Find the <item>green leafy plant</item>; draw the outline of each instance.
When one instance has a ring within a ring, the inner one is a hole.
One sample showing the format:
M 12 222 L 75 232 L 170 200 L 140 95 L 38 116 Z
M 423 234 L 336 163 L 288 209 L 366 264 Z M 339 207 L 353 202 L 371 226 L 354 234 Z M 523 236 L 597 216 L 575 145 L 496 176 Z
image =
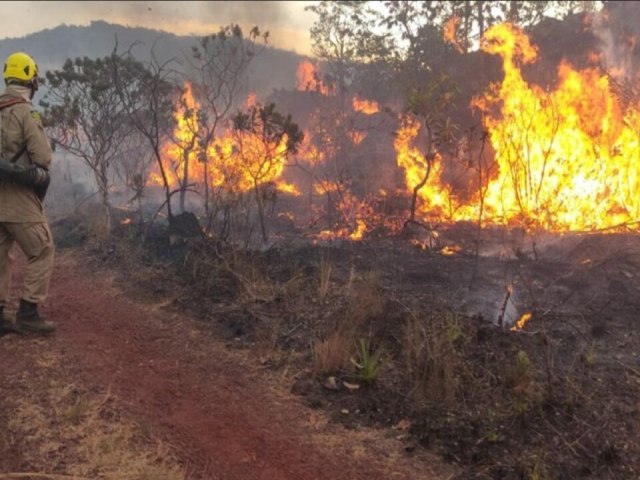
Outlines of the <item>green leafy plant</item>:
M 360 339 L 358 346 L 357 359 L 352 358 L 351 361 L 357 370 L 357 377 L 362 381 L 369 384 L 374 382 L 379 375 L 381 365 L 382 353 L 382 349 L 380 348 L 373 349 L 370 340 Z

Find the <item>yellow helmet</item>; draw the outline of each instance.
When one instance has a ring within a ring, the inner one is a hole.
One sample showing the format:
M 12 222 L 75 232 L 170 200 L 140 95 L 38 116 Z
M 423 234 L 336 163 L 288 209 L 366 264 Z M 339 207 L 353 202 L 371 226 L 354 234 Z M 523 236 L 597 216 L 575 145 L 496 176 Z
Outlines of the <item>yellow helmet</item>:
M 14 83 L 13 81 L 17 81 L 15 83 L 30 84 L 37 78 L 38 72 L 38 67 L 32 57 L 22 52 L 17 52 L 10 55 L 6 60 L 4 67 L 4 78 L 6 83 Z

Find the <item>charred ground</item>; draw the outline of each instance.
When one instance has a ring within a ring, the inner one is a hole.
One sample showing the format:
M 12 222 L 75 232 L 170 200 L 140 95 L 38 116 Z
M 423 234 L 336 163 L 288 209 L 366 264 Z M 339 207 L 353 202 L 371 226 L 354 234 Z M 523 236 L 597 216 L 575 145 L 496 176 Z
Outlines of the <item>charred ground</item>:
M 365 242 L 338 241 L 320 245 L 296 236 L 264 252 L 239 252 L 210 239 L 190 238 L 155 230 L 143 243 L 121 237 L 94 259 L 96 267 L 118 268 L 128 291 L 156 297 L 171 312 L 187 312 L 199 320 L 199 327 L 223 339 L 228 348 L 245 352 L 257 366 L 283 374 L 293 393 L 301 396 L 311 409 L 324 409 L 334 421 L 356 430 L 361 426 L 374 426 L 402 441 L 407 455 L 426 449 L 435 451 L 462 471 L 456 478 L 633 478 L 639 470 L 637 394 L 640 387 L 637 323 L 640 256 L 636 235 L 526 235 L 520 230 L 492 229 L 482 232 L 484 255 L 473 256 L 474 225 L 442 228 L 428 251 L 409 242 L 419 237 L 423 245 L 429 241 L 417 230 L 402 237 L 372 238 Z M 523 312 L 534 314 L 522 331 L 509 330 Z M 134 237 L 133 227 L 123 226 L 123 237 Z M 459 250 L 449 257 L 446 246 Z M 505 326 L 496 325 L 502 314 Z M 379 352 L 380 362 L 371 361 Z

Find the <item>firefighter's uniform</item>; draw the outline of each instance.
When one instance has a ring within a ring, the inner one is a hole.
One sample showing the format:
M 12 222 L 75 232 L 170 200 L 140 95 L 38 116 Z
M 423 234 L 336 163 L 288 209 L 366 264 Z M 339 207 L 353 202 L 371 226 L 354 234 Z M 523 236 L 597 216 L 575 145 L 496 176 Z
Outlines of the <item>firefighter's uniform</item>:
M 24 286 L 16 319 L 16 327 L 22 318 L 36 323 L 35 328 L 29 328 L 30 331 L 52 331 L 54 326 L 40 318 L 36 308 L 47 296 L 53 265 L 54 245 L 41 200 L 31 188 L 0 180 L 0 310 L 4 315 L 4 307 L 8 304 L 11 277 L 12 247 L 16 242 L 27 258 L 27 264 L 24 277 Z M 0 105 L 11 104 L 1 110 L 1 153 L 3 160 L 11 159 L 26 146 L 24 153 L 17 158 L 16 162 L 26 165 L 33 163 L 48 169 L 52 159 L 52 152 L 39 115 L 34 109 L 30 100 L 37 87 L 37 67 L 31 58 L 21 53 L 9 57 L 5 66 L 6 91 L 0 97 Z M 7 79 L 10 74 L 17 78 L 23 81 L 13 82 Z M 11 59 L 17 56 L 17 62 L 12 69 Z M 31 88 L 23 82 L 33 80 Z

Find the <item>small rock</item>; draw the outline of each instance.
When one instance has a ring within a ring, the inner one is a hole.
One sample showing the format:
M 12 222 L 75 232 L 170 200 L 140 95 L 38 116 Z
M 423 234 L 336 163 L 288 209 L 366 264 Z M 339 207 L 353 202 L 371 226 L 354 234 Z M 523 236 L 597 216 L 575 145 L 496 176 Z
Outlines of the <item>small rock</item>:
M 414 443 L 408 443 L 408 444 L 404 446 L 404 450 L 409 453 L 413 452 L 416 448 L 416 444 Z
M 297 381 L 292 385 L 291 389 L 291 393 L 302 396 L 306 396 L 312 393 L 315 389 L 316 381 L 312 378 L 306 377 L 308 378 L 303 378 Z
M 314 396 L 309 398 L 308 397 L 307 403 L 310 408 L 315 409 L 319 409 L 323 407 L 324 407 L 324 402 L 322 398 L 318 396 Z
M 326 378 L 324 382 L 322 383 L 323 387 L 324 387 L 329 390 L 335 391 L 339 390 L 339 386 L 335 377 L 331 376 L 327 378 Z
M 409 430 L 411 426 L 411 422 L 410 421 L 406 419 L 402 419 L 393 427 L 394 429 L 405 432 Z
M 344 381 L 343 380 L 343 385 L 350 391 L 354 391 L 360 388 L 360 386 L 359 384 L 355 384 Z

